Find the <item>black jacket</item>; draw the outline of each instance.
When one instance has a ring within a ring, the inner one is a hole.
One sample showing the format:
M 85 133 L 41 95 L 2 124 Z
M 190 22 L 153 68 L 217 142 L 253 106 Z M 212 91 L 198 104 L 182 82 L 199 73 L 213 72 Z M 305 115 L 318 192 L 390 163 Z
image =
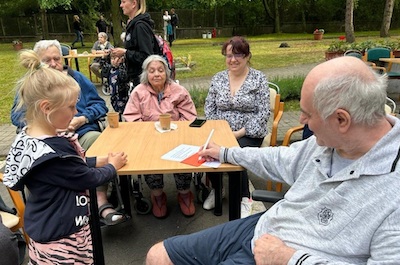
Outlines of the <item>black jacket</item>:
M 127 70 L 129 78 L 134 84 L 134 87 L 140 83 L 139 77 L 142 71 L 142 65 L 144 61 L 149 55 L 153 54 L 154 40 L 154 34 L 152 30 L 153 26 L 153 22 L 150 17 L 151 16 L 147 13 L 141 14 L 133 18 L 128 24 L 126 29 L 125 46 L 126 50 L 127 48 L 125 61 L 127 66 Z M 144 23 L 136 23 L 139 21 Z

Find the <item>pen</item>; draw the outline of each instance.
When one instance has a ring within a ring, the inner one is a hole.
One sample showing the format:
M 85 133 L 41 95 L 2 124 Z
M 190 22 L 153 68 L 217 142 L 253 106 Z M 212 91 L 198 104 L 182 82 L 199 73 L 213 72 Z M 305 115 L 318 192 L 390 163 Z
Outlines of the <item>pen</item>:
M 205 149 L 208 145 L 210 141 L 214 131 L 214 129 L 212 129 L 207 139 L 205 145 L 204 143 L 203 149 Z M 199 156 L 198 160 L 201 160 L 202 158 L 203 157 Z

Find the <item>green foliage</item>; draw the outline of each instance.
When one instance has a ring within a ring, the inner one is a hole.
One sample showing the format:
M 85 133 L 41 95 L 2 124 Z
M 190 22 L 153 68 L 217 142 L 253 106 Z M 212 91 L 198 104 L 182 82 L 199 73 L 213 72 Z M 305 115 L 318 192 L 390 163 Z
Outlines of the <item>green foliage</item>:
M 71 9 L 71 4 L 73 0 L 38 0 L 39 4 L 40 7 L 44 9 L 52 9 L 60 6 L 65 8 L 66 9 Z

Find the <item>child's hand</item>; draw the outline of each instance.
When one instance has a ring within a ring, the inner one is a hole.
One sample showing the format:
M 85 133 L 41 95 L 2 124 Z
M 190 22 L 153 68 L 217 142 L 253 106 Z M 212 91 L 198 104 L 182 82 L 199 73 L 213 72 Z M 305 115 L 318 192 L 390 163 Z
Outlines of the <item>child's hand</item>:
M 116 153 L 109 153 L 108 156 L 108 162 L 113 165 L 116 169 L 117 170 L 123 167 L 127 162 L 127 155 L 123 152 L 118 152 Z

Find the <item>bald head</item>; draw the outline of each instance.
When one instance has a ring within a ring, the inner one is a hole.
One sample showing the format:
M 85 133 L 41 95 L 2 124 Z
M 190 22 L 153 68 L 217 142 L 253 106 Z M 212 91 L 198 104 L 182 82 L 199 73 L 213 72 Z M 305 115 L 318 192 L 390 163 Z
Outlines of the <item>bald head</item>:
M 386 76 L 381 76 L 377 74 L 361 60 L 357 58 L 349 56 L 344 56 L 327 61 L 313 68 L 307 76 L 303 84 L 301 95 L 303 102 L 303 97 L 312 105 L 313 109 L 320 114 L 324 120 L 337 109 L 340 108 L 347 110 L 355 121 L 361 123 L 374 124 L 377 119 L 385 116 L 384 109 L 384 105 L 386 101 L 386 86 L 387 80 Z

